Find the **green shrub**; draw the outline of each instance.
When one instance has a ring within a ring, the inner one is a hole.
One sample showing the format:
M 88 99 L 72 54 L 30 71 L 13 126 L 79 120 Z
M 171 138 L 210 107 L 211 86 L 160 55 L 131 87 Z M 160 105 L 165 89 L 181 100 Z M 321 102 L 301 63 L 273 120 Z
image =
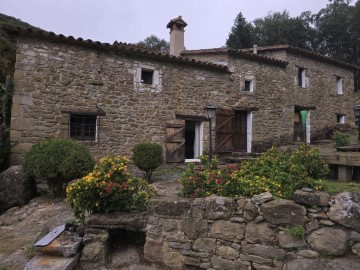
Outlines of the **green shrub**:
M 349 134 L 337 131 L 335 131 L 332 136 L 332 140 L 336 143 L 334 145 L 335 148 L 349 145 L 351 140 L 351 135 Z
M 182 186 L 180 194 L 186 197 L 203 197 L 212 194 L 231 197 L 238 196 L 243 196 L 250 197 L 263 192 L 270 191 L 273 195 L 284 198 L 290 198 L 295 190 L 304 187 L 308 187 L 316 189 L 322 188 L 320 179 L 326 176 L 329 171 L 325 162 L 321 159 L 318 149 L 312 149 L 302 145 L 295 151 L 281 151 L 277 148 L 272 148 L 253 161 L 244 162 L 239 169 L 236 165 L 229 165 L 221 167 L 214 166 L 213 162 L 209 165 L 199 168 L 195 168 L 194 164 L 190 164 L 180 180 Z
M 288 234 L 296 238 L 303 239 L 305 234 L 305 230 L 304 230 L 303 226 L 299 225 L 296 225 L 291 227 L 286 230 Z
M 145 178 L 149 181 L 151 181 L 151 177 L 154 170 L 157 168 L 164 162 L 163 157 L 163 150 L 161 145 L 156 143 L 146 142 L 142 142 L 134 145 L 133 150 L 133 159 L 134 163 L 143 173 Z
M 23 165 L 24 171 L 28 174 L 37 178 L 42 178 L 46 179 L 49 186 L 53 191 L 53 193 L 62 191 L 65 184 L 74 179 L 85 175 L 94 167 L 94 161 L 91 156 L 88 149 L 83 145 L 71 139 L 52 139 L 48 140 L 42 141 L 32 146 L 32 147 L 26 155 Z
M 86 176 L 71 183 L 66 187 L 67 195 L 67 201 L 70 205 L 75 215 L 83 223 L 86 213 L 105 213 L 119 211 L 123 212 L 146 211 L 148 200 L 155 195 L 155 191 L 151 185 L 148 185 L 147 181 L 137 177 L 131 178 L 127 171 L 127 160 L 125 157 L 117 156 L 113 157 L 102 158 L 99 165 L 96 165 L 91 173 Z

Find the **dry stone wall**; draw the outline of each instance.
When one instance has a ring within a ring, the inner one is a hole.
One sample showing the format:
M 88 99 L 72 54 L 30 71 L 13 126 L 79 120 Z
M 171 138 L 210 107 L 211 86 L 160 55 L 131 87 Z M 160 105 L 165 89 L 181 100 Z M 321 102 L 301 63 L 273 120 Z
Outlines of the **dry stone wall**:
M 355 256 L 354 260 L 346 261 L 347 269 L 357 269 L 359 261 L 360 231 L 358 226 L 360 211 L 360 193 L 342 193 L 334 200 L 330 200 L 329 194 L 322 192 L 297 191 L 294 195 L 294 201 L 274 199 L 270 193 L 259 194 L 250 199 L 240 198 L 229 198 L 213 196 L 202 199 L 189 200 L 183 199 L 154 199 L 150 205 L 147 229 L 147 238 L 144 250 L 145 258 L 150 261 L 164 264 L 172 269 L 190 269 L 194 267 L 198 269 L 303 269 L 295 267 L 305 262 L 315 265 L 320 262 L 327 267 L 332 264 L 336 263 L 336 259 L 328 261 L 328 257 Z M 300 234 L 297 238 L 291 231 L 300 230 Z M 328 269 L 321 267 L 317 269 Z

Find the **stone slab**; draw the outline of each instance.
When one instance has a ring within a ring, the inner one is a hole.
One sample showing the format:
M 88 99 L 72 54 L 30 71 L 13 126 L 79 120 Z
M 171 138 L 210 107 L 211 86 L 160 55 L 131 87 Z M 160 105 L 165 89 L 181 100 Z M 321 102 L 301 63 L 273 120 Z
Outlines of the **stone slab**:
M 70 270 L 74 269 L 79 259 L 80 255 L 80 253 L 79 252 L 76 256 L 67 258 L 62 257 L 48 256 L 36 256 L 29 261 L 26 265 L 24 269 L 25 270 L 50 270 L 48 269 L 55 270 Z

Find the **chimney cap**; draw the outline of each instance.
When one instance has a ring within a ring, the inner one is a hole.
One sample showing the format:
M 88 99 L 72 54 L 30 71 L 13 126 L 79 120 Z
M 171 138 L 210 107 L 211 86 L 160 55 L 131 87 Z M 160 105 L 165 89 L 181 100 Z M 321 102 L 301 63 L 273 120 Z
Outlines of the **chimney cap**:
M 185 28 L 187 25 L 187 23 L 183 20 L 181 15 L 179 16 L 178 17 L 171 20 L 170 21 L 167 25 L 167 29 L 168 28 L 172 29 L 173 25 L 175 24 L 183 26 Z

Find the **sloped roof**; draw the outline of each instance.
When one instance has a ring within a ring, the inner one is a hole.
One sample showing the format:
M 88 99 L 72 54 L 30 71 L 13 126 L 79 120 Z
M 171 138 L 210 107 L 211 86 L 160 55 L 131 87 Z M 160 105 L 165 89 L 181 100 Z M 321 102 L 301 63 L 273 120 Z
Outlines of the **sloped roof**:
M 286 61 L 281 60 L 271 57 L 262 55 L 254 54 L 244 50 L 228 48 L 229 47 L 223 47 L 221 48 L 204 49 L 196 50 L 188 50 L 181 52 L 181 55 L 190 55 L 188 56 L 194 55 L 215 54 L 227 54 L 235 56 L 260 62 L 264 62 L 270 64 L 284 67 L 289 63 Z
M 63 42 L 76 45 L 89 47 L 99 49 L 126 53 L 134 55 L 145 56 L 149 58 L 167 62 L 172 62 L 208 68 L 224 72 L 229 72 L 227 66 L 204 61 L 200 61 L 183 57 L 175 56 L 142 46 L 126 43 L 116 41 L 112 44 L 106 43 L 102 43 L 98 41 L 94 41 L 89 39 L 85 40 L 81 38 L 76 39 L 72 36 L 65 36 L 61 34 L 58 35 L 52 32 L 43 31 L 43 30 L 26 29 L 18 27 L 13 27 L 5 25 L 1 27 L 10 34 L 13 34 L 19 36 L 23 36 L 36 37 L 53 41 Z
M 299 48 L 289 45 L 275 45 L 271 46 L 257 47 L 257 51 L 259 52 L 274 51 L 278 51 L 283 50 L 296 54 L 307 56 L 307 57 L 319 60 L 336 65 L 352 69 L 360 69 L 360 67 L 354 64 L 349 63 L 336 60 L 331 58 L 312 51 L 307 50 Z M 247 48 L 245 49 L 241 49 L 242 51 L 247 52 L 252 52 L 254 48 Z

